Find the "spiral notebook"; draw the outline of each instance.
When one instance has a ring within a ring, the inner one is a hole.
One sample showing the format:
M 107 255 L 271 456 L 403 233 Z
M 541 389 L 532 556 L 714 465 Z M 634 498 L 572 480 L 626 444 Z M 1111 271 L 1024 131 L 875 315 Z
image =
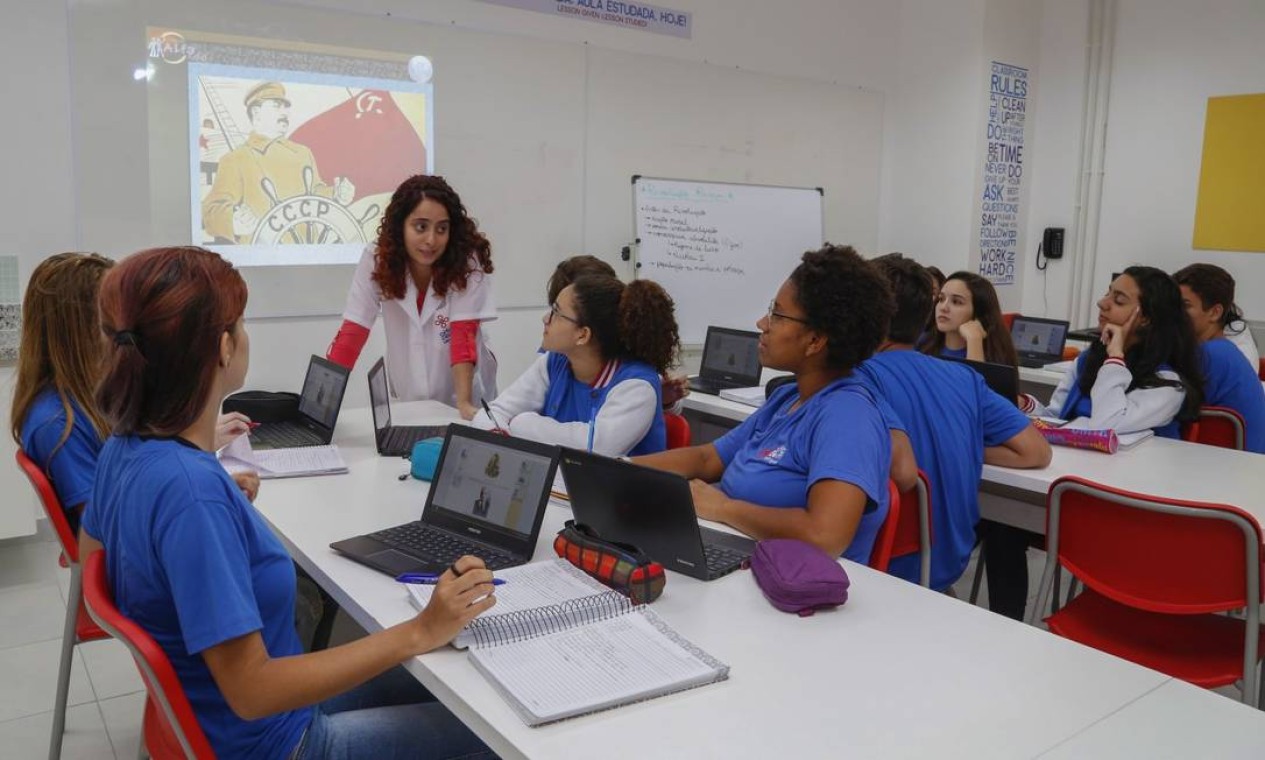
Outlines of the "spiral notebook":
M 496 590 L 499 612 L 472 621 L 453 644 L 469 647 L 469 659 L 530 727 L 649 699 L 725 680 L 730 668 L 687 641 L 645 606 L 634 606 L 625 596 L 606 588 L 561 559 L 517 567 L 497 574 L 507 582 Z M 410 601 L 424 606 L 425 592 L 415 593 L 410 585 Z M 557 600 L 540 606 L 529 606 L 532 598 Z

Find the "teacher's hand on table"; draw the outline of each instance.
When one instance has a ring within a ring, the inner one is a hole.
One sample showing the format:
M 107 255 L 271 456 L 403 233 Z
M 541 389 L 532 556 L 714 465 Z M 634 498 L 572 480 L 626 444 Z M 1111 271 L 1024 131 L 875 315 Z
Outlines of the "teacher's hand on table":
M 426 607 L 415 618 L 419 625 L 415 653 L 420 654 L 448 643 L 473 619 L 495 605 L 493 575 L 479 558 L 467 555 L 461 558 L 442 574 Z

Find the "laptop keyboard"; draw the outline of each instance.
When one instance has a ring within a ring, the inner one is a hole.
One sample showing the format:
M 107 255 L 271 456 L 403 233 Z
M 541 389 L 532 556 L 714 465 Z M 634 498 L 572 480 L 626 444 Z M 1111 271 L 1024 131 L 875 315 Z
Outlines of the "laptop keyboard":
M 447 426 L 405 426 L 389 428 L 384 440 L 383 451 L 389 454 L 398 454 L 402 456 L 410 456 L 413 444 L 424 439 L 445 436 Z
M 518 564 L 516 560 L 508 555 L 498 554 L 481 545 L 466 540 L 456 535 L 429 527 L 419 522 L 406 524 L 370 534 L 371 537 L 425 561 L 448 565 L 466 554 L 481 557 L 489 569 L 496 570 Z
M 704 554 L 709 576 L 715 578 L 737 570 L 745 560 L 747 555 L 717 544 L 704 544 Z
M 321 445 L 319 438 L 313 433 L 307 429 L 291 423 L 276 423 L 261 426 L 249 434 L 252 445 L 264 444 L 273 448 L 289 448 Z

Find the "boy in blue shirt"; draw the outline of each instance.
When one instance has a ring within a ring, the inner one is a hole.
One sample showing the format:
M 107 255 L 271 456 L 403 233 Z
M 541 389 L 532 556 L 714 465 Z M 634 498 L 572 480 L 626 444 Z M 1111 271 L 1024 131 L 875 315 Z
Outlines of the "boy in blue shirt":
M 1179 286 L 1184 307 L 1191 318 L 1195 334 L 1200 343 L 1205 395 L 1204 405 L 1232 408 L 1243 417 L 1245 425 L 1245 450 L 1265 454 L 1265 392 L 1259 380 L 1256 368 L 1246 361 L 1241 350 L 1225 336 L 1227 325 L 1243 320 L 1234 302 L 1235 282 L 1232 276 L 1222 268 L 1208 264 L 1193 264 L 1178 271 L 1173 277 Z
M 895 310 L 884 345 L 858 368 L 857 379 L 888 402 L 905 425 L 918 466 L 928 475 L 931 487 L 933 546 L 932 544 L 931 588 L 945 590 L 963 574 L 974 545 L 979 518 L 978 491 L 983 462 L 1024 469 L 1046 467 L 1051 455 L 1049 445 L 1012 402 L 989 390 L 981 376 L 968 367 L 919 353 L 913 348 L 932 310 L 932 282 L 924 267 L 895 253 L 873 261 L 885 275 L 895 297 Z M 918 556 L 911 555 L 893 560 L 889 572 L 915 582 L 918 578 Z M 994 588 L 990 576 L 990 598 Z

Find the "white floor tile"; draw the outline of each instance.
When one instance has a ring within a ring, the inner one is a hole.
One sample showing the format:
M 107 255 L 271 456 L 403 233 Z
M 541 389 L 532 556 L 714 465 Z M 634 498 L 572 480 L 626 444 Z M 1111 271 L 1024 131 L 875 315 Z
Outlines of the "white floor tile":
M 27 585 L 48 582 L 55 582 L 60 552 L 59 546 L 55 542 L 39 541 L 26 541 L 24 542 L 7 544 L 0 548 L 0 588 Z
M 123 644 L 116 640 L 110 639 L 85 643 L 79 649 L 87 668 L 92 688 L 98 700 L 102 700 L 138 692 L 145 688 L 134 660 Z
M 65 602 L 57 584 L 51 580 L 43 583 L 0 588 L 0 649 L 52 639 L 60 639 L 65 624 Z
M 145 692 L 134 694 L 103 700 L 99 702 L 106 729 L 117 758 L 124 759 L 136 758 L 141 734 L 142 719 L 145 702 Z
M 0 722 L 51 711 L 55 699 L 60 640 L 52 640 L 0 650 L 0 714 Z M 93 702 L 95 698 L 80 651 L 76 651 L 74 656 L 68 703 L 74 705 Z
M 112 760 L 116 757 L 99 710 L 95 701 L 68 709 L 61 756 L 63 760 Z M 0 746 L 4 757 L 19 760 L 47 758 L 52 722 L 52 711 L 0 723 Z

